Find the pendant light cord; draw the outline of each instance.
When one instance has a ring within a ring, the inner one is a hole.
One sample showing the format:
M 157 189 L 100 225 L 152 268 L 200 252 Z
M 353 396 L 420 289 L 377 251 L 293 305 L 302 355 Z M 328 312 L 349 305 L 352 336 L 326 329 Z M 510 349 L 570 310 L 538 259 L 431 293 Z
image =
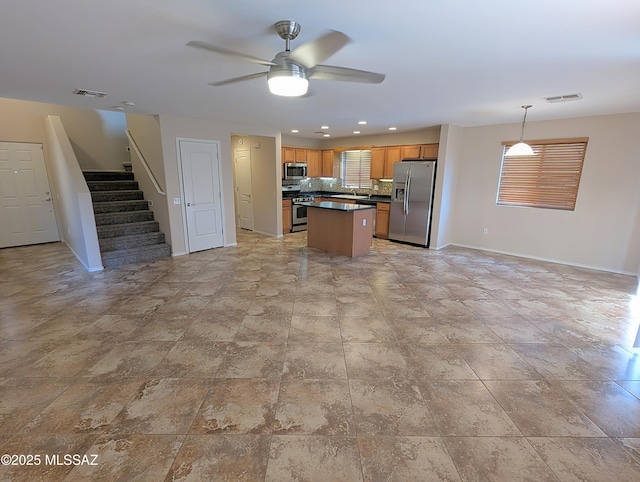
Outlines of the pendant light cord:
M 528 108 L 533 107 L 530 105 L 523 105 L 522 107 L 524 110 L 524 115 L 522 123 L 521 132 L 521 137 L 519 142 L 523 142 L 525 125 L 526 121 L 527 113 Z

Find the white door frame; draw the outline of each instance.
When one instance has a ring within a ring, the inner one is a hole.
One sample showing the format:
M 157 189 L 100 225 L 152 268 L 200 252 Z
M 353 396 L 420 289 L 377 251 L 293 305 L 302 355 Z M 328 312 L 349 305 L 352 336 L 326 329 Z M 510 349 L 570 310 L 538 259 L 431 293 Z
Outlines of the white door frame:
M 225 212 L 221 166 L 222 160 L 220 146 L 220 141 L 211 139 L 206 139 L 182 137 L 176 137 L 176 152 L 178 164 L 178 175 L 180 195 L 180 199 L 183 227 L 183 236 L 186 253 L 189 254 L 190 252 L 187 223 L 187 217 L 183 179 L 183 173 L 182 158 L 180 148 L 180 142 L 198 142 L 208 144 L 216 145 L 219 157 L 218 170 L 217 174 L 220 184 L 220 200 L 223 246 L 226 246 L 224 233 L 225 219 Z

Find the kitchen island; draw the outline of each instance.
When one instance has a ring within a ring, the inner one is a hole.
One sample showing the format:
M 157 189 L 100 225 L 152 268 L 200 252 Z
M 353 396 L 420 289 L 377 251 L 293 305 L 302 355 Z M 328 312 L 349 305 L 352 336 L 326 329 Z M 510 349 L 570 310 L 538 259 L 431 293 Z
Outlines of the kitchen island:
M 320 202 L 306 203 L 308 221 L 307 246 L 351 257 L 356 257 L 369 253 L 372 244 L 373 234 L 373 220 L 375 213 L 375 206 L 322 201 Z

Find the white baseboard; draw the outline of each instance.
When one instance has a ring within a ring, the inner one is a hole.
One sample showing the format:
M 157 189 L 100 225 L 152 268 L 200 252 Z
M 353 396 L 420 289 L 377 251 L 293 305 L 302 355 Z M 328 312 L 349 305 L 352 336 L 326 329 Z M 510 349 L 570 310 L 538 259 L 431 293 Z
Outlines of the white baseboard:
M 454 246 L 471 249 L 490 252 L 528 259 L 576 267 L 618 274 L 634 276 L 639 276 L 635 273 L 622 271 L 599 266 L 590 265 L 578 263 L 574 263 L 563 260 L 527 255 L 527 254 L 512 252 L 481 247 L 456 243 L 450 243 L 451 246 Z

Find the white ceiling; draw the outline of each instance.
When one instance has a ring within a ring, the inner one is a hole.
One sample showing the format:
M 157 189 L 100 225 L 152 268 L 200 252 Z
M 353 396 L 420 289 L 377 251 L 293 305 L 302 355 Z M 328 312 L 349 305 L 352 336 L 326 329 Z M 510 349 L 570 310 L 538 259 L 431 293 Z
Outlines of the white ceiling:
M 302 137 L 316 137 L 321 125 L 328 124 L 333 138 L 346 136 L 359 127 L 363 135 L 386 132 L 390 125 L 402 131 L 448 123 L 468 126 L 522 121 L 522 104 L 532 104 L 528 121 L 640 111 L 640 1 L 636 0 L 341 0 L 112 0 L 102 2 L 82 0 L 9 0 L 0 7 L 0 97 L 104 109 L 129 101 L 136 103 L 131 112 L 222 120 L 273 127 L 286 133 L 296 127 Z M 264 78 L 214 88 L 207 83 L 264 70 L 260 65 L 185 46 L 189 40 L 200 40 L 269 60 L 285 47 L 272 24 L 281 19 L 296 20 L 303 27 L 292 48 L 331 29 L 345 32 L 353 41 L 324 63 L 387 74 L 384 82 L 378 85 L 312 80 L 313 97 L 285 98 L 270 95 Z M 548 105 L 542 97 L 581 93 L 583 101 Z M 103 100 L 72 95 L 76 87 L 109 93 Z M 358 120 L 368 120 L 368 126 L 357 127 Z

